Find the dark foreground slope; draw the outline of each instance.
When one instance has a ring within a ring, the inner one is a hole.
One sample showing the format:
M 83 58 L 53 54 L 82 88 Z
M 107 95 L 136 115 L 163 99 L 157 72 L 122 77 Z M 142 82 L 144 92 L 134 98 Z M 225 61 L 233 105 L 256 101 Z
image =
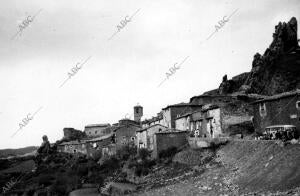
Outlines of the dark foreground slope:
M 233 141 L 218 151 L 217 155 L 224 164 L 237 169 L 237 174 L 233 182 L 237 184 L 241 190 L 248 190 L 259 191 L 263 190 L 284 191 L 300 186 L 300 144 L 292 145 L 290 144 L 282 147 L 273 141 L 249 141 L 245 142 L 237 141 Z
M 234 140 L 216 150 L 214 155 L 211 158 L 205 156 L 211 156 L 205 150 L 189 153 L 191 149 L 181 152 L 175 156 L 175 160 L 180 160 L 181 163 L 189 165 L 189 167 L 199 161 L 197 165 L 192 167 L 191 173 L 190 177 L 177 180 L 174 178 L 173 183 L 163 187 L 147 190 L 136 195 L 145 195 L 149 196 L 160 195 L 188 195 L 192 196 L 197 195 L 206 195 L 210 196 L 219 195 L 280 195 L 300 195 L 300 144 L 290 145 L 282 147 L 274 141 L 241 141 Z M 209 162 L 203 162 L 204 159 L 210 158 Z M 202 158 L 196 157 L 197 153 Z

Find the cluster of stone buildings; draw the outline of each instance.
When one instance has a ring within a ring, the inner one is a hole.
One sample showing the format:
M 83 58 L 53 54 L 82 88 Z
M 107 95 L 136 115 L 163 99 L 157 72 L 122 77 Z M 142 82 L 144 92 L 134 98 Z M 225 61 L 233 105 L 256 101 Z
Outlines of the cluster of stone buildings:
M 86 125 L 83 132 L 70 128 L 64 128 L 64 138 L 70 140 L 62 143 L 58 146 L 60 151 L 71 153 L 80 153 L 92 156 L 97 153 L 112 155 L 118 150 L 125 146 L 134 146 L 140 149 L 145 148 L 153 152 L 153 156 L 157 157 L 159 152 L 173 146 L 179 148 L 187 144 L 187 137 L 202 138 L 213 138 L 226 137 L 238 134 L 244 134 L 256 132 L 261 133 L 268 126 L 279 124 L 288 124 L 296 126 L 299 132 L 300 126 L 300 90 L 284 93 L 272 96 L 265 96 L 254 94 L 235 94 L 219 95 L 206 93 L 199 96 L 192 97 L 188 103 L 182 103 L 170 105 L 163 108 L 156 116 L 149 119 L 142 120 L 143 114 L 143 107 L 138 105 L 134 107 L 134 120 L 123 118 L 113 125 L 107 124 Z

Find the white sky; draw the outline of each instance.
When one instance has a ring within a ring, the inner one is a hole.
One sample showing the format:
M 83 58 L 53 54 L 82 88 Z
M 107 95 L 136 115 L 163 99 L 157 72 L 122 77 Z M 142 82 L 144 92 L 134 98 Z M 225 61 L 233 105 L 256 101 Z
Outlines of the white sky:
M 128 113 L 132 114 L 134 105 L 138 103 L 144 107 L 144 117 L 155 116 L 165 105 L 189 101 L 190 97 L 218 87 L 225 73 L 229 78 L 243 72 L 250 71 L 253 57 L 256 52 L 263 53 L 271 42 L 275 25 L 280 21 L 287 21 L 293 16 L 300 20 L 300 0 L 251 0 L 247 1 L 235 0 L 162 0 L 158 1 L 148 0 L 111 0 L 107 1 L 93 0 L 1 0 L 0 17 L 0 148 L 15 148 L 33 145 L 40 145 L 42 136 L 46 133 L 51 143 L 63 137 L 63 127 L 72 127 L 82 130 L 86 124 L 101 123 L 115 123 Z M 229 16 L 235 9 L 239 9 L 224 27 L 205 43 L 201 44 L 215 29 L 214 25 L 226 15 Z M 41 8 L 42 10 L 30 25 L 24 29 L 22 35 L 10 40 L 18 30 L 18 26 L 27 16 L 36 14 Z M 111 41 L 107 40 L 117 29 L 116 27 L 122 19 L 135 13 L 139 8 L 140 10 L 124 28 Z M 76 63 L 84 60 L 92 56 L 77 73 L 60 88 L 61 83 L 67 78 L 67 74 Z M 27 125 L 11 139 L 11 135 L 19 128 L 19 124 L 28 113 L 32 113 L 43 107 Z M 159 83 L 165 78 L 167 72 L 176 62 L 180 63 L 186 56 L 190 56 L 176 72 L 158 88 Z

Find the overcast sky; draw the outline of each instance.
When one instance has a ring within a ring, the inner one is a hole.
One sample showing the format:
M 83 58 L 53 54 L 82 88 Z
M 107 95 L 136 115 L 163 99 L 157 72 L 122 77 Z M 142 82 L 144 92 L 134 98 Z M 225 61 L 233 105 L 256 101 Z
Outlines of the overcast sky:
M 0 148 L 15 148 L 41 144 L 43 134 L 47 135 L 51 143 L 63 137 L 63 127 L 72 127 L 83 130 L 85 125 L 97 123 L 114 123 L 127 115 L 133 117 L 133 106 L 138 103 L 144 107 L 144 117 L 155 116 L 164 106 L 181 102 L 188 102 L 190 97 L 218 87 L 225 73 L 229 78 L 243 72 L 250 71 L 253 57 L 256 52 L 262 53 L 271 43 L 275 25 L 280 21 L 288 21 L 293 15 L 299 20 L 300 0 L 251 0 L 247 1 L 235 0 L 162 0 L 158 1 L 148 0 L 111 0 L 107 1 L 93 0 L 42 0 L 1 0 L 0 13 L 0 83 L 1 87 L 0 106 Z M 215 30 L 215 26 L 225 16 L 232 14 L 237 10 L 225 25 L 208 40 L 205 39 Z M 166 78 L 166 72 L 176 63 L 181 62 L 188 57 L 176 72 L 158 88 L 158 85 Z M 19 26 L 28 16 L 32 16 L 38 13 L 29 25 L 23 29 L 22 33 L 11 39 L 19 31 Z M 37 111 L 32 120 L 13 137 L 11 137 L 19 128 L 19 123 L 30 113 L 29 118 Z M 68 72 L 79 63 L 85 62 L 83 66 L 60 88 L 61 84 L 68 78 Z M 112 39 L 108 40 L 117 30 L 117 26 L 125 17 L 129 18 L 136 13 L 131 19 Z

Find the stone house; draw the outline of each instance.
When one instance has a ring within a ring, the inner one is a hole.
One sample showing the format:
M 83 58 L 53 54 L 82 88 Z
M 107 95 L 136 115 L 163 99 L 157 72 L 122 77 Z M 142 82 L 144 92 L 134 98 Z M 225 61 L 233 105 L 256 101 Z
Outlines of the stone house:
M 105 135 L 110 134 L 110 128 L 109 130 L 110 124 L 92 124 L 90 125 L 85 126 L 84 130 L 85 134 L 89 137 L 100 137 Z
M 202 122 L 200 119 L 200 123 L 199 134 L 201 136 L 215 138 L 221 136 L 223 132 L 222 131 L 222 125 L 225 129 L 225 123 L 227 122 L 223 122 L 221 118 L 221 109 L 219 106 L 213 105 L 211 106 L 210 106 L 201 110 L 202 116 Z M 191 131 L 196 131 L 195 129 Z
M 113 129 L 113 133 L 114 141 L 116 145 L 117 149 L 121 148 L 126 145 L 137 145 L 136 138 L 136 131 L 138 131 L 141 127 L 141 126 L 131 122 L 131 120 L 124 120 L 124 119 L 119 121 L 119 125 Z
M 191 126 L 190 128 L 190 117 L 191 113 L 187 113 L 183 115 L 176 118 L 175 121 L 175 125 L 176 129 L 183 131 L 190 130 Z
M 62 142 L 64 143 L 59 144 L 57 148 L 58 152 L 62 152 L 74 154 L 79 153 L 83 154 L 87 154 L 87 149 L 85 143 L 85 141 L 73 140 L 75 141 L 66 142 Z
M 156 115 L 158 116 L 153 117 L 150 119 L 146 119 L 143 121 L 142 122 L 142 128 L 144 128 L 154 125 L 158 124 L 163 125 L 163 117 L 161 112 Z
M 235 126 L 246 123 L 250 124 L 250 130 L 252 126 L 253 128 L 252 122 L 253 114 L 253 110 L 251 109 L 251 105 L 244 101 L 234 100 L 229 103 L 225 104 L 216 105 L 208 104 L 204 105 L 201 110 L 200 110 L 185 114 L 176 118 L 175 125 L 176 123 L 176 129 L 183 130 L 190 130 L 190 135 L 202 137 L 210 137 L 214 138 L 223 135 L 228 135 L 237 134 L 232 132 L 232 127 Z M 238 132 L 244 132 L 249 130 L 249 126 L 240 126 Z
M 106 135 L 88 140 L 85 141 L 85 144 L 87 149 L 87 153 L 88 157 L 93 157 L 100 152 L 102 156 L 105 154 L 114 154 L 114 150 L 108 150 L 111 149 L 111 144 L 113 143 L 112 138 L 112 134 L 107 134 L 109 135 Z
M 145 128 L 141 129 L 137 131 L 136 130 L 137 144 L 138 148 L 147 148 L 147 149 L 152 151 L 154 148 L 154 135 L 155 133 L 164 131 L 168 128 L 167 127 L 159 124 L 155 124 Z
M 283 93 L 268 97 L 264 99 L 257 101 L 253 103 L 254 113 L 254 119 L 253 119 L 255 131 L 261 133 L 263 132 L 266 127 L 274 125 L 292 125 L 296 126 L 298 132 L 300 135 L 300 89 L 296 89 L 298 90 Z
M 163 123 L 163 125 L 168 127 L 169 128 L 173 128 L 173 130 L 176 126 L 175 121 L 178 116 L 201 109 L 203 105 L 199 104 L 180 103 L 178 104 L 170 105 L 162 109 Z
M 83 154 L 89 156 L 87 157 L 92 157 L 96 155 L 94 154 L 98 154 L 111 153 L 112 155 L 112 152 L 108 152 L 108 146 L 111 146 L 112 142 L 112 134 L 108 135 L 107 135 L 95 138 L 88 140 L 76 140 L 68 142 L 64 142 L 58 145 L 58 151 L 61 152 L 69 153 L 74 154 Z

